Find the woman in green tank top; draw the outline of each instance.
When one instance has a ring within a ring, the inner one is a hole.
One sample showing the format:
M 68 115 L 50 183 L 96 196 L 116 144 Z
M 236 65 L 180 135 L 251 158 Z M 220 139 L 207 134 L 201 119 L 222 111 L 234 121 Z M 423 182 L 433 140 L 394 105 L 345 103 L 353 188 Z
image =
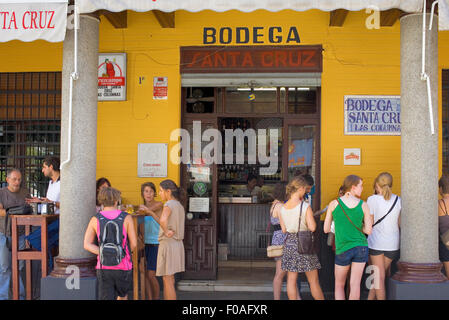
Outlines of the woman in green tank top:
M 366 202 L 360 199 L 363 188 L 363 182 L 361 178 L 355 175 L 351 175 L 345 178 L 342 186 L 344 195 L 338 199 L 333 201 L 329 204 L 324 225 L 324 231 L 327 233 L 331 231 L 331 225 L 333 220 L 335 224 L 335 244 L 336 248 L 335 265 L 335 300 L 345 300 L 345 295 L 344 288 L 348 271 L 351 270 L 350 277 L 350 289 L 349 300 L 360 300 L 360 285 L 361 279 L 365 265 L 368 261 L 368 244 L 365 234 L 369 235 L 372 229 L 373 219 L 369 212 L 369 208 Z

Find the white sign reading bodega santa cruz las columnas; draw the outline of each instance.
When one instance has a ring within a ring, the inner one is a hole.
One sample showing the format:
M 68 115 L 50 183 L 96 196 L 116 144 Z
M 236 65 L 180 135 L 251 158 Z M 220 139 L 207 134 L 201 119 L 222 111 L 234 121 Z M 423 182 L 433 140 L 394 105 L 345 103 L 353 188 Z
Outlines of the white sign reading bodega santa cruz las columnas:
M 400 109 L 400 96 L 362 96 L 348 95 L 344 97 L 344 108 L 345 135 L 401 135 Z

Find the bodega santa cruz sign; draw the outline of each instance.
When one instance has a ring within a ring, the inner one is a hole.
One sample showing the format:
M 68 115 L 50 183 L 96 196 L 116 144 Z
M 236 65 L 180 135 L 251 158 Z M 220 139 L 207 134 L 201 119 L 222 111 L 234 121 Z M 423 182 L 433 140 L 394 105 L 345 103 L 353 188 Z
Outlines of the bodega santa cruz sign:
M 400 114 L 400 96 L 357 96 L 349 95 L 344 97 L 344 108 L 345 135 L 401 135 Z
M 289 73 L 298 72 L 322 72 L 322 47 L 319 45 L 305 45 L 303 46 L 217 46 L 195 47 L 181 47 L 181 65 L 180 69 L 181 73 L 242 73 L 285 72 Z

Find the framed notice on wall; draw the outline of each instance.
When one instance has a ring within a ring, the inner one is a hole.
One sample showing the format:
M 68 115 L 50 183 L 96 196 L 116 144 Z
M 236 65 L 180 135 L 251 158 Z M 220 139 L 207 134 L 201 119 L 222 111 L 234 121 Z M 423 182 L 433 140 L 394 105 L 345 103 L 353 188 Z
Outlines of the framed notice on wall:
M 400 110 L 400 96 L 362 96 L 348 95 L 344 97 L 344 135 L 401 135 Z
M 122 101 L 126 100 L 126 64 L 127 62 L 126 53 L 98 53 L 98 101 Z
M 161 143 L 143 143 L 138 145 L 138 177 L 167 177 L 167 144 Z

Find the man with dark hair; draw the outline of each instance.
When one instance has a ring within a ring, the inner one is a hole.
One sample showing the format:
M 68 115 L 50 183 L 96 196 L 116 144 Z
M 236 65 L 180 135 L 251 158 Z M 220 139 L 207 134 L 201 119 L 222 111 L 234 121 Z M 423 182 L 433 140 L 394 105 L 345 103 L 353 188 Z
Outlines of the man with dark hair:
M 12 169 L 7 172 L 6 183 L 7 181 L 8 186 L 0 189 L 0 300 L 7 300 L 9 297 L 9 290 L 11 278 L 11 252 L 6 243 L 11 243 L 11 230 L 6 230 L 6 220 L 5 218 L 7 209 L 17 206 L 22 206 L 26 204 L 26 199 L 30 197 L 30 193 L 21 187 L 22 181 L 22 173 L 17 169 Z M 19 248 L 20 250 L 25 248 L 24 227 L 19 227 Z M 23 300 L 25 296 L 25 292 L 21 276 L 20 278 L 20 296 Z M 24 261 L 22 260 L 19 264 L 19 269 L 22 270 L 24 266 Z
M 42 171 L 45 177 L 50 178 L 49 184 L 45 198 L 38 198 L 34 197 L 30 202 L 49 202 L 54 203 L 55 208 L 54 213 L 59 215 L 60 209 L 60 160 L 56 157 L 50 156 L 45 158 L 43 162 Z
M 247 188 L 248 192 L 252 195 L 257 195 L 258 190 L 257 186 L 258 180 L 256 176 L 250 173 L 247 178 Z
M 306 173 L 305 173 L 301 175 L 305 180 L 307 184 L 304 197 L 305 201 L 309 202 L 310 205 L 312 205 L 312 197 L 310 197 L 314 194 L 315 190 L 314 179 L 310 174 Z
M 44 176 L 50 178 L 49 185 L 47 191 L 46 198 L 44 198 L 44 201 L 53 202 L 55 206 L 55 213 L 59 215 L 60 199 L 60 160 L 56 157 L 51 156 L 44 159 L 42 170 Z

